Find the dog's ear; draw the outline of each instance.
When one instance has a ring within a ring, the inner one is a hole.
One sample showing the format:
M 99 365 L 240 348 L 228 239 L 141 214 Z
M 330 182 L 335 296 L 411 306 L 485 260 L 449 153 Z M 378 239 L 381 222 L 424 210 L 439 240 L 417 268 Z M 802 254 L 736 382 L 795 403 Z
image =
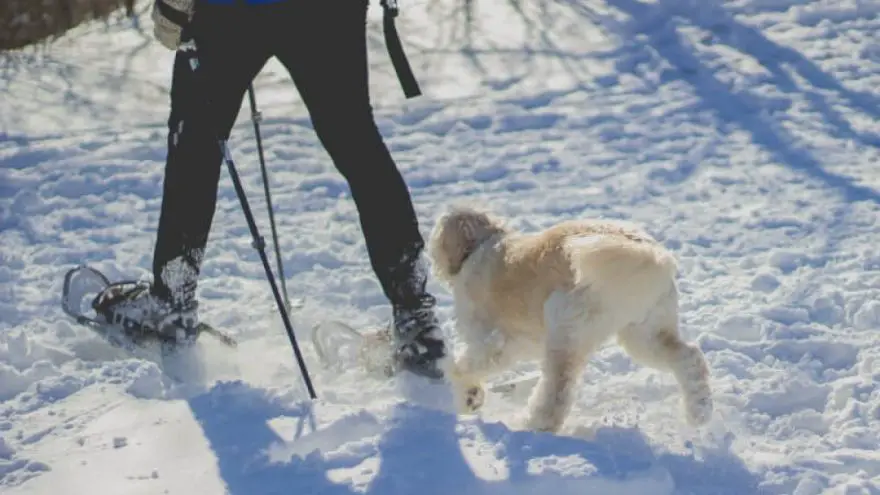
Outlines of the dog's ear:
M 432 260 L 433 272 L 438 279 L 448 282 L 452 277 L 458 274 L 467 258 L 481 243 L 494 234 L 504 232 L 504 227 L 499 221 L 486 213 L 469 208 L 458 207 L 450 210 L 439 218 L 432 233 L 429 245 L 429 255 Z
M 460 225 L 460 221 L 454 211 L 449 211 L 439 217 L 432 231 L 428 247 L 428 254 L 432 263 L 432 270 L 435 276 L 439 281 L 448 283 L 452 277 L 459 272 L 466 255 L 467 247 Z

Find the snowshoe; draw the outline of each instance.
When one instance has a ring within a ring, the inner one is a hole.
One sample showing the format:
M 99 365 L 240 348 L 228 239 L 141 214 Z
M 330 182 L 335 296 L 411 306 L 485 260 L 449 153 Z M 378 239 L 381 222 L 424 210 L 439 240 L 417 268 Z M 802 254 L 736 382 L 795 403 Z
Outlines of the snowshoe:
M 314 325 L 312 329 L 312 343 L 318 357 L 324 367 L 341 371 L 353 365 L 358 366 L 369 374 L 385 377 L 394 376 L 393 357 L 390 327 L 373 328 L 362 333 L 346 323 L 334 320 L 327 320 Z
M 70 270 L 65 277 L 62 295 L 62 309 L 78 323 L 93 330 L 115 346 L 127 349 L 156 341 L 165 347 L 194 343 L 201 333 L 210 334 L 229 347 L 235 347 L 237 343 L 234 338 L 206 323 L 201 322 L 186 330 L 182 340 L 178 331 L 168 332 L 169 326 L 158 324 L 145 324 L 137 319 L 115 316 L 109 309 L 108 303 L 116 296 L 124 294 L 131 298 L 142 296 L 149 287 L 146 283 L 135 281 L 127 281 L 112 283 L 99 270 L 83 265 Z

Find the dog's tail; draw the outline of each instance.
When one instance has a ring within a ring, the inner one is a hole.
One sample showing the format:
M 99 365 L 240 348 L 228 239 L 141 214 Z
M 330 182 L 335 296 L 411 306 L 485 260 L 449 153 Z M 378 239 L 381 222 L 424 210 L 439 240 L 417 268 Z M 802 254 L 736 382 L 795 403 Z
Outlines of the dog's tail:
M 641 319 L 657 302 L 659 298 L 673 289 L 677 268 L 675 257 L 661 245 L 651 241 L 635 241 L 619 235 L 586 235 L 573 237 L 567 240 L 565 246 L 570 258 L 575 277 L 575 286 L 586 289 L 595 297 L 626 313 L 633 319 Z

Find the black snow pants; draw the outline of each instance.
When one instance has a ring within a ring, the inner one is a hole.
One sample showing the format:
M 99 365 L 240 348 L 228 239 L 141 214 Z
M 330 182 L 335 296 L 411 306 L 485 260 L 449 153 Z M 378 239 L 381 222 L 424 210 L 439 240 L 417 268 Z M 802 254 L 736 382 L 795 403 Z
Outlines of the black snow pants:
M 198 3 L 187 33 L 195 40 L 196 50 L 178 49 L 173 72 L 167 156 L 162 203 L 153 263 L 155 294 L 168 300 L 184 304 L 193 297 L 215 209 L 222 159 L 218 139 L 227 140 L 249 85 L 272 55 L 278 58 L 289 73 L 309 113 L 315 132 L 338 171 L 348 182 L 357 209 L 372 268 L 391 304 L 402 306 L 413 305 L 425 287 L 425 278 L 406 261 L 418 257 L 424 246 L 409 191 L 376 126 L 369 97 L 366 28 L 368 0 L 295 0 L 259 5 Z M 182 260 L 187 268 L 179 269 Z

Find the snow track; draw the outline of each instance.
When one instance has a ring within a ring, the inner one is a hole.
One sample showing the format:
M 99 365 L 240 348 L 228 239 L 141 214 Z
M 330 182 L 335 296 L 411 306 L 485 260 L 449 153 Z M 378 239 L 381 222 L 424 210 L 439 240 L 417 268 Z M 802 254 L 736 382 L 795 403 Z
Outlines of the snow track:
M 632 0 L 403 2 L 399 29 L 425 97 L 404 102 L 374 23 L 371 42 L 377 121 L 408 182 L 425 232 L 450 200 L 486 204 L 527 231 L 579 216 L 604 216 L 641 222 L 679 256 L 683 333 L 700 344 L 710 362 L 718 414 L 701 432 L 686 428 L 673 379 L 635 365 L 614 345 L 601 350 L 586 371 L 573 414 L 559 437 L 518 430 L 522 402 L 490 394 L 481 417 L 455 416 L 448 409 L 447 390 L 407 380 L 388 382 L 321 369 L 307 342 L 311 324 L 328 313 L 365 325 L 381 322 L 389 312 L 371 272 L 347 186 L 318 144 L 292 85 L 274 61 L 255 80 L 288 288 L 302 304 L 292 318 L 314 374 L 319 399 L 310 405 L 231 183 L 224 172 L 200 293 L 207 322 L 232 330 L 242 343 L 235 353 L 209 343 L 192 362 L 203 367 L 186 387 L 164 380 L 159 363 L 127 357 L 65 318 L 58 304 L 64 272 L 87 261 L 113 279 L 148 274 L 160 201 L 171 54 L 152 41 L 148 15 L 140 32 L 119 19 L 79 27 L 45 50 L 3 55 L 0 90 L 0 488 L 8 495 L 71 493 L 110 494 L 439 493 L 774 494 L 880 494 L 880 343 L 880 95 L 879 8 L 869 2 Z M 252 130 L 245 108 L 229 143 L 262 231 L 269 233 Z M 451 316 L 450 296 L 435 284 L 444 322 Z

